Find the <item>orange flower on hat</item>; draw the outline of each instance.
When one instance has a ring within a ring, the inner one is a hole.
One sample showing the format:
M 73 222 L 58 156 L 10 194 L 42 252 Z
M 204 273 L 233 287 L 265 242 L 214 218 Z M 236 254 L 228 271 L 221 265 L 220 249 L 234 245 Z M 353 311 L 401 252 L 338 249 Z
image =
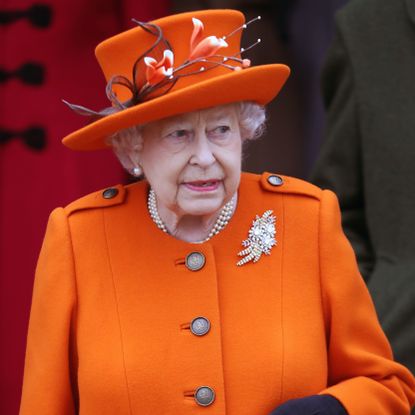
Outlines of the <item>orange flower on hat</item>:
M 167 77 L 170 77 L 173 73 L 173 68 L 174 56 L 171 50 L 166 49 L 163 53 L 163 57 L 158 63 L 156 59 L 149 57 L 144 57 L 144 62 L 147 67 L 146 72 L 146 77 L 148 85 L 155 85 L 162 81 Z
M 220 48 L 229 46 L 223 38 L 219 38 L 215 36 L 210 36 L 203 38 L 204 25 L 200 20 L 196 18 L 192 18 L 192 20 L 194 27 L 190 43 L 190 53 L 189 60 L 192 60 L 200 58 L 209 57 L 215 54 Z

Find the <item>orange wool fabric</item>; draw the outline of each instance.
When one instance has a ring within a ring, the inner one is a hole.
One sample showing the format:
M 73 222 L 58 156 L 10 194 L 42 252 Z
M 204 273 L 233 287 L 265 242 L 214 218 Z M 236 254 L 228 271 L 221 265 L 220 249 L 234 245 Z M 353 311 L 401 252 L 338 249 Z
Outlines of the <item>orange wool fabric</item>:
M 285 400 L 320 393 L 329 393 L 339 399 L 351 415 L 406 415 L 415 398 L 415 382 L 408 370 L 393 361 L 389 345 L 380 327 L 366 287 L 358 272 L 353 252 L 341 229 L 339 208 L 334 194 L 299 180 L 285 177 L 283 186 L 270 186 L 265 175 L 243 174 L 237 209 L 228 226 L 211 240 L 201 244 L 186 243 L 161 232 L 151 220 L 146 207 L 148 184 L 143 182 L 119 188 L 118 196 L 105 200 L 100 191 L 52 212 L 37 269 L 29 331 L 23 392 L 20 415 L 112 415 L 116 414 L 163 415 L 209 414 L 224 415 L 266 415 Z M 271 208 L 276 216 L 277 245 L 257 262 L 237 267 L 238 253 L 256 214 L 260 215 Z M 202 384 L 215 389 L 216 399 L 210 407 L 198 407 L 191 394 Z M 211 322 L 211 331 L 203 337 L 194 336 L 189 329 L 190 320 L 205 315 Z M 202 252 L 206 258 L 206 265 L 196 273 L 186 269 L 184 258 L 192 251 Z

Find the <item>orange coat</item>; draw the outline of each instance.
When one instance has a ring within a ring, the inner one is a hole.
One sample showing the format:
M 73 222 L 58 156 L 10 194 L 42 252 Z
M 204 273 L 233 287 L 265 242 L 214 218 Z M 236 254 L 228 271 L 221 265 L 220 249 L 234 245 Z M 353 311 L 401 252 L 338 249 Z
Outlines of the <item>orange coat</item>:
M 378 323 L 370 297 L 358 272 L 352 250 L 342 232 L 336 196 L 300 180 L 286 177 L 282 186 L 271 186 L 266 175 L 243 174 L 237 209 L 228 227 L 203 245 L 186 243 L 161 232 L 150 219 L 146 206 L 148 184 L 144 182 L 118 188 L 119 194 L 111 199 L 104 199 L 100 191 L 52 212 L 37 269 L 29 331 L 20 415 L 125 415 L 171 415 L 204 414 L 227 415 L 265 415 L 285 400 L 320 393 L 329 393 L 339 399 L 351 415 L 405 415 L 414 399 L 415 382 L 408 370 L 393 361 L 389 345 Z M 237 256 L 254 218 L 272 208 L 276 217 L 277 245 L 257 262 L 236 267 Z M 206 384 L 215 390 L 216 398 L 211 406 L 198 406 L 192 396 L 196 388 Z M 189 331 L 189 322 L 196 316 L 206 316 L 211 322 L 211 331 L 201 338 Z M 186 268 L 184 259 L 191 251 L 201 251 L 206 257 L 206 265 L 196 273 Z

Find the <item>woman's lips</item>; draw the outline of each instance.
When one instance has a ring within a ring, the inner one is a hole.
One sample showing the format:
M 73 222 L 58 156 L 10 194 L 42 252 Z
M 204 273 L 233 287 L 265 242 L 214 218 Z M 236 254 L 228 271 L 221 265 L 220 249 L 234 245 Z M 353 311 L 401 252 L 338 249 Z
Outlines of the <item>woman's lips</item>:
M 214 179 L 209 179 L 209 180 L 186 182 L 184 184 L 185 187 L 193 191 L 203 192 L 207 192 L 216 190 L 219 186 L 220 184 L 220 180 Z

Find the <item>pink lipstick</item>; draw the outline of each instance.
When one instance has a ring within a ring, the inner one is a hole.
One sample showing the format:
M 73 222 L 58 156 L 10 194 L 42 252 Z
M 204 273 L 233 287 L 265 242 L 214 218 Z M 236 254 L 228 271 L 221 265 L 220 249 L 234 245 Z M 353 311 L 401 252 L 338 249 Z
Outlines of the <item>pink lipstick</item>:
M 183 183 L 189 189 L 193 191 L 204 192 L 214 191 L 215 190 L 219 187 L 220 181 L 216 179 L 210 179 L 206 180 L 201 180 Z

